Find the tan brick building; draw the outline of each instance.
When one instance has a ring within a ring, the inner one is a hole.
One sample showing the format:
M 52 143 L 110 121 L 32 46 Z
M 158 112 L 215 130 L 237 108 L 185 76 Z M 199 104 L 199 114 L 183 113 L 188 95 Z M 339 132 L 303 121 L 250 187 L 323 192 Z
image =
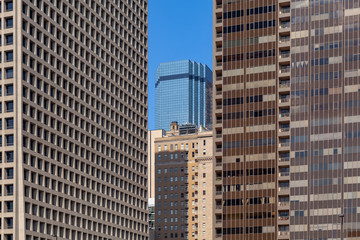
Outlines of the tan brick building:
M 153 155 L 155 162 L 155 173 L 154 182 L 148 184 L 154 185 L 155 191 L 155 239 L 163 239 L 167 238 L 180 239 L 213 239 L 213 187 L 214 175 L 212 151 L 212 132 L 202 128 L 198 129 L 192 125 L 185 125 L 177 126 L 177 123 L 173 123 L 170 131 L 166 132 L 162 137 L 154 139 L 155 150 L 148 155 Z

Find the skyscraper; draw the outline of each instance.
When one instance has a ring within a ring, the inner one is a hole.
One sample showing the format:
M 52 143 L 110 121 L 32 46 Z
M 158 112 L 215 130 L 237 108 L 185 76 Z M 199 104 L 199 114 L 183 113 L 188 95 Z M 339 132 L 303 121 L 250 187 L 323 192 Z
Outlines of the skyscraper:
M 20 1 L 8 0 L 0 2 L 2 25 L 0 39 L 4 40 L 1 49 L 1 105 L 0 166 L 1 220 L 0 238 L 8 240 L 57 239 L 85 240 L 116 239 L 147 239 L 148 230 L 147 215 L 147 156 L 146 151 L 147 143 L 147 1 L 99 0 L 40 0 Z
M 280 0 L 262 1 L 214 0 L 214 151 L 216 159 L 216 175 L 223 180 L 215 182 L 215 190 L 223 189 L 223 194 L 215 198 L 216 235 L 217 239 L 244 239 L 250 236 L 257 239 L 355 239 L 360 237 L 359 214 L 355 207 L 360 199 L 358 177 L 360 170 L 358 139 L 359 115 L 358 111 L 359 97 L 359 26 L 358 19 L 360 14 L 358 1 L 300 1 Z
M 190 123 L 196 124 L 199 128 L 200 125 L 207 126 L 211 126 L 212 114 L 212 73 L 207 65 L 188 60 L 162 63 L 158 66 L 156 73 L 155 94 L 156 101 L 155 112 L 155 123 L 156 129 L 162 129 L 169 130 L 170 122 L 177 121 L 179 124 Z

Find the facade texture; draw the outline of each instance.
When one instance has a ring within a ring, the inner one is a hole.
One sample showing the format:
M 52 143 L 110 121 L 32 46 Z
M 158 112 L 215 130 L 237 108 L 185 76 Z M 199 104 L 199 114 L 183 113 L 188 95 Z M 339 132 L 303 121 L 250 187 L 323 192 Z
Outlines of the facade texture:
M 155 139 L 155 157 L 156 155 L 155 167 L 155 239 L 213 239 L 214 230 L 213 229 L 213 187 L 214 173 L 212 151 L 212 131 L 200 131 L 193 134 L 179 134 L 176 127 L 160 138 Z
M 155 120 L 156 129 L 163 129 L 168 130 L 171 122 L 176 121 L 180 124 L 189 123 L 196 124 L 198 127 L 203 126 L 211 126 L 212 120 L 212 72 L 207 65 L 187 60 L 173 62 L 161 63 L 156 70 L 155 97 Z
M 1 221 L 0 238 L 5 240 L 66 239 L 77 240 L 148 239 L 147 184 L 147 1 L 99 0 L 28 0 L 20 1 L 1 1 L 0 9 L 1 32 L 0 91 L 0 128 L 1 177 L 0 184 Z
M 358 130 L 360 124 L 359 109 L 359 26 L 360 8 L 359 1 L 349 0 L 323 1 L 271 0 L 262 1 L 238 0 L 214 0 L 214 117 L 213 121 L 215 165 L 216 176 L 215 191 L 223 191 L 222 195 L 215 195 L 215 238 L 220 239 L 304 239 L 312 240 L 337 239 L 360 239 L 359 216 L 360 187 L 358 177 L 360 172 Z

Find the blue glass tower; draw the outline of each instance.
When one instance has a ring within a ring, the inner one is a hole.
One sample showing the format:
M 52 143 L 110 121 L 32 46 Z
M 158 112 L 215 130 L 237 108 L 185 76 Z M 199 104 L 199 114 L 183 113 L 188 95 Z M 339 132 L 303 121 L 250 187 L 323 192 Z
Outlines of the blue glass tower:
M 171 122 L 176 121 L 180 124 L 189 123 L 210 127 L 212 123 L 212 72 L 207 65 L 188 60 L 182 60 L 173 62 L 161 63 L 158 67 L 156 73 L 155 94 L 156 102 L 155 111 L 156 129 L 162 129 L 169 130 Z

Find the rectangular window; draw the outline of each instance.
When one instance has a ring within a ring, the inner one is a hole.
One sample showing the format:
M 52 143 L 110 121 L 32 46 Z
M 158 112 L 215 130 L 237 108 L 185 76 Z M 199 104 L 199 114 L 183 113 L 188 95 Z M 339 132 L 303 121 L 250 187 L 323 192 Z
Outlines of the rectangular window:
M 13 19 L 11 16 L 10 18 L 6 18 L 5 21 L 5 27 L 8 28 L 12 28 L 13 26 Z
M 8 162 L 13 162 L 14 160 L 14 152 L 13 151 L 9 151 L 5 153 L 5 161 Z
M 13 118 L 7 118 L 6 120 L 5 118 L 6 124 L 6 129 L 13 129 L 14 127 L 14 123 Z
M 6 135 L 6 146 L 13 146 L 14 144 L 14 136 L 12 135 Z
M 9 51 L 5 52 L 5 62 L 12 62 L 13 60 L 13 51 Z
M 13 72 L 13 68 L 6 68 L 5 71 L 5 78 L 8 79 L 15 77 L 14 76 Z
M 6 1 L 5 4 L 5 11 L 12 11 L 13 9 L 13 1 Z
M 6 85 L 5 88 L 5 94 L 8 96 L 13 95 L 13 86 L 11 83 L 10 85 Z
M 13 112 L 14 109 L 13 108 L 14 104 L 13 106 L 13 101 L 9 101 L 4 104 L 6 104 L 5 108 L 6 107 L 5 111 L 8 112 Z

